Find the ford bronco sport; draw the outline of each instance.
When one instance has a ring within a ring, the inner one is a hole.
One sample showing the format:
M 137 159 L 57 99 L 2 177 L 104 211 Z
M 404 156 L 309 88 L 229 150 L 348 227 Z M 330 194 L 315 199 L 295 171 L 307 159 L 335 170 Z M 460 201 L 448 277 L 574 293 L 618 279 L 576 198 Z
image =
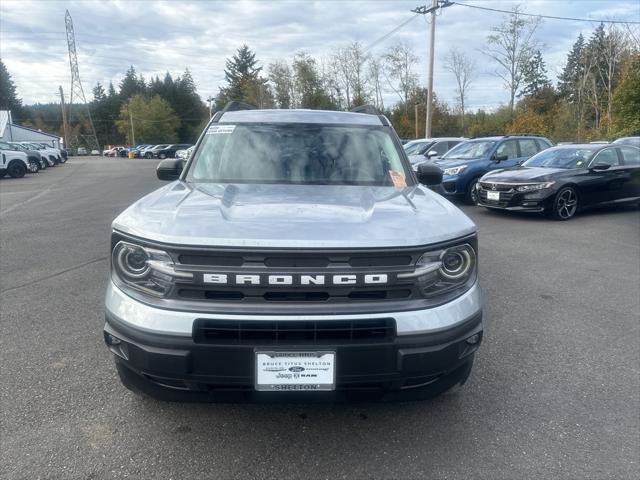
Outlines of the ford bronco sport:
M 366 113 L 296 110 L 255 110 L 233 103 L 213 117 L 186 163 L 179 159 L 163 160 L 156 171 L 160 179 L 174 181 L 134 203 L 114 220 L 111 244 L 111 277 L 106 294 L 105 342 L 114 356 L 121 382 L 132 390 L 167 400 L 315 400 L 359 397 L 388 399 L 422 398 L 438 394 L 466 381 L 482 338 L 481 296 L 477 279 L 477 242 L 475 225 L 454 205 L 421 184 L 438 184 L 442 179 L 441 169 L 425 163 L 414 173 L 391 125 L 384 116 Z

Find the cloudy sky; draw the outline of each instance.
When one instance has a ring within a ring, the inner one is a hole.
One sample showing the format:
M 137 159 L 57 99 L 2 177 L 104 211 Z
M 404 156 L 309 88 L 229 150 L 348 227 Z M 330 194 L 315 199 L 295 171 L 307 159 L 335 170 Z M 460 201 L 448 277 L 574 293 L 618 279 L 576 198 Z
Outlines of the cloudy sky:
M 57 101 L 58 86 L 62 85 L 68 95 L 70 78 L 64 19 L 66 8 L 72 14 L 75 29 L 80 73 L 88 100 L 95 82 L 118 84 L 130 64 L 147 78 L 169 72 L 179 75 L 187 67 L 191 70 L 203 99 L 215 94 L 222 82 L 225 59 L 234 53 L 241 44 L 246 43 L 257 52 L 257 57 L 264 66 L 277 59 L 290 59 L 296 51 L 304 50 L 318 58 L 328 59 L 336 47 L 356 40 L 367 47 L 413 15 L 410 10 L 426 1 L 296 1 L 292 0 L 270 1 L 229 0 L 225 1 L 53 1 L 1 0 L 0 5 L 0 55 L 11 73 L 25 103 Z M 434 90 L 441 99 L 453 103 L 455 98 L 454 79 L 443 67 L 443 59 L 449 47 L 456 47 L 477 60 L 477 78 L 469 93 L 469 107 L 492 109 L 508 101 L 508 96 L 499 79 L 492 75 L 495 67 L 480 51 L 492 26 L 501 20 L 500 14 L 456 5 L 443 9 L 437 18 Z M 595 19 L 640 20 L 640 2 L 636 0 L 528 0 L 519 2 L 528 13 Z M 537 34 L 552 80 L 561 71 L 568 51 L 580 32 L 588 36 L 597 23 L 551 20 L 545 20 Z M 420 60 L 417 70 L 422 84 L 426 84 L 428 48 L 428 24 L 420 15 L 370 51 L 379 55 L 393 42 L 400 40 L 412 44 Z M 507 10 L 519 3 L 507 0 L 460 0 L 461 3 Z M 387 104 L 397 100 L 391 90 L 385 97 Z

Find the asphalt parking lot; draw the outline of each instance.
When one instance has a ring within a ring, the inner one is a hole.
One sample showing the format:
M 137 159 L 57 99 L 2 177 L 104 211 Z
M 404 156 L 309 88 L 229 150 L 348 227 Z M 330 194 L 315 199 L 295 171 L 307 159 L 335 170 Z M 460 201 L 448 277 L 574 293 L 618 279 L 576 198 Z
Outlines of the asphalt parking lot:
M 110 221 L 129 204 L 161 184 L 154 175 L 156 161 L 70 157 L 68 163 L 21 179 L 0 178 L 0 350 L 1 478 L 334 478 L 639 479 L 640 473 L 640 211 L 630 208 L 586 213 L 565 224 L 535 217 L 498 214 L 474 207 L 463 207 L 479 226 L 481 281 L 485 297 L 485 338 L 470 379 L 463 388 L 428 402 L 390 404 L 290 405 L 221 404 L 205 405 L 163 403 L 135 396 L 121 386 L 102 338 L 103 298 L 108 272 Z

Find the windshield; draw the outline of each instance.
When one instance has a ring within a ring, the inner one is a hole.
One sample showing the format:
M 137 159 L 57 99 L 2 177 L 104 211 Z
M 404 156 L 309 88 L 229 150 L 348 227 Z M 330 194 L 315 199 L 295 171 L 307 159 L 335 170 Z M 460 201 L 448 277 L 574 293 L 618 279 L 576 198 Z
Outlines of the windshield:
M 496 141 L 469 141 L 457 145 L 440 158 L 444 160 L 468 160 L 480 158 L 486 156 L 496 143 Z
M 436 142 L 412 142 L 404 146 L 405 153 L 408 155 L 413 155 L 424 154 L 430 146 Z
M 559 148 L 557 149 L 547 149 L 535 155 L 522 164 L 523 166 L 530 167 L 541 167 L 571 169 L 576 168 L 585 168 L 594 151 L 586 148 Z
M 332 126 L 313 124 L 213 124 L 208 130 L 195 158 L 189 177 L 190 181 L 226 183 L 247 183 L 349 185 L 402 186 L 413 182 L 401 159 L 400 153 L 390 134 L 383 127 L 343 126 Z

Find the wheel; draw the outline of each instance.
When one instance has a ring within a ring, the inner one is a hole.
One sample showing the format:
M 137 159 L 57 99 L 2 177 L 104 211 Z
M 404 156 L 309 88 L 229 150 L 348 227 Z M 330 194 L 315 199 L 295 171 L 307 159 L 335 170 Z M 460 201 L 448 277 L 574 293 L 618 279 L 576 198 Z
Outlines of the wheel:
M 67 159 L 63 156 L 62 155 L 59 159 L 59 162 L 62 164 L 66 163 Z
M 579 203 L 578 195 L 575 189 L 571 187 L 565 187 L 560 189 L 556 195 L 552 206 L 552 210 L 551 214 L 553 219 L 562 221 L 571 219 L 574 216 L 578 209 Z
M 37 173 L 40 169 L 40 167 L 39 162 L 38 162 L 35 160 L 29 160 L 29 171 L 32 173 Z
M 166 158 L 166 154 L 163 153 L 162 152 L 159 156 L 160 159 L 164 159 Z
M 467 192 L 465 197 L 465 201 L 469 204 L 473 205 L 477 205 L 478 203 L 478 194 L 476 188 L 478 181 L 478 179 L 473 179 L 470 183 L 467 189 Z
M 22 162 L 14 161 L 8 167 L 7 171 L 9 175 L 13 178 L 22 178 L 26 174 L 27 170 L 26 166 Z
M 58 165 L 59 163 L 58 158 L 54 156 L 50 156 L 51 159 L 54 164 L 54 165 Z
M 47 164 L 46 160 L 41 160 L 40 163 L 40 168 L 43 170 L 47 168 L 48 164 Z
M 4 177 L 5 175 L 6 177 L 7 171 L 8 170 L 1 170 L 0 173 L 0 178 Z
M 150 153 L 146 153 L 145 156 L 145 158 L 149 159 L 153 157 L 152 156 Z

